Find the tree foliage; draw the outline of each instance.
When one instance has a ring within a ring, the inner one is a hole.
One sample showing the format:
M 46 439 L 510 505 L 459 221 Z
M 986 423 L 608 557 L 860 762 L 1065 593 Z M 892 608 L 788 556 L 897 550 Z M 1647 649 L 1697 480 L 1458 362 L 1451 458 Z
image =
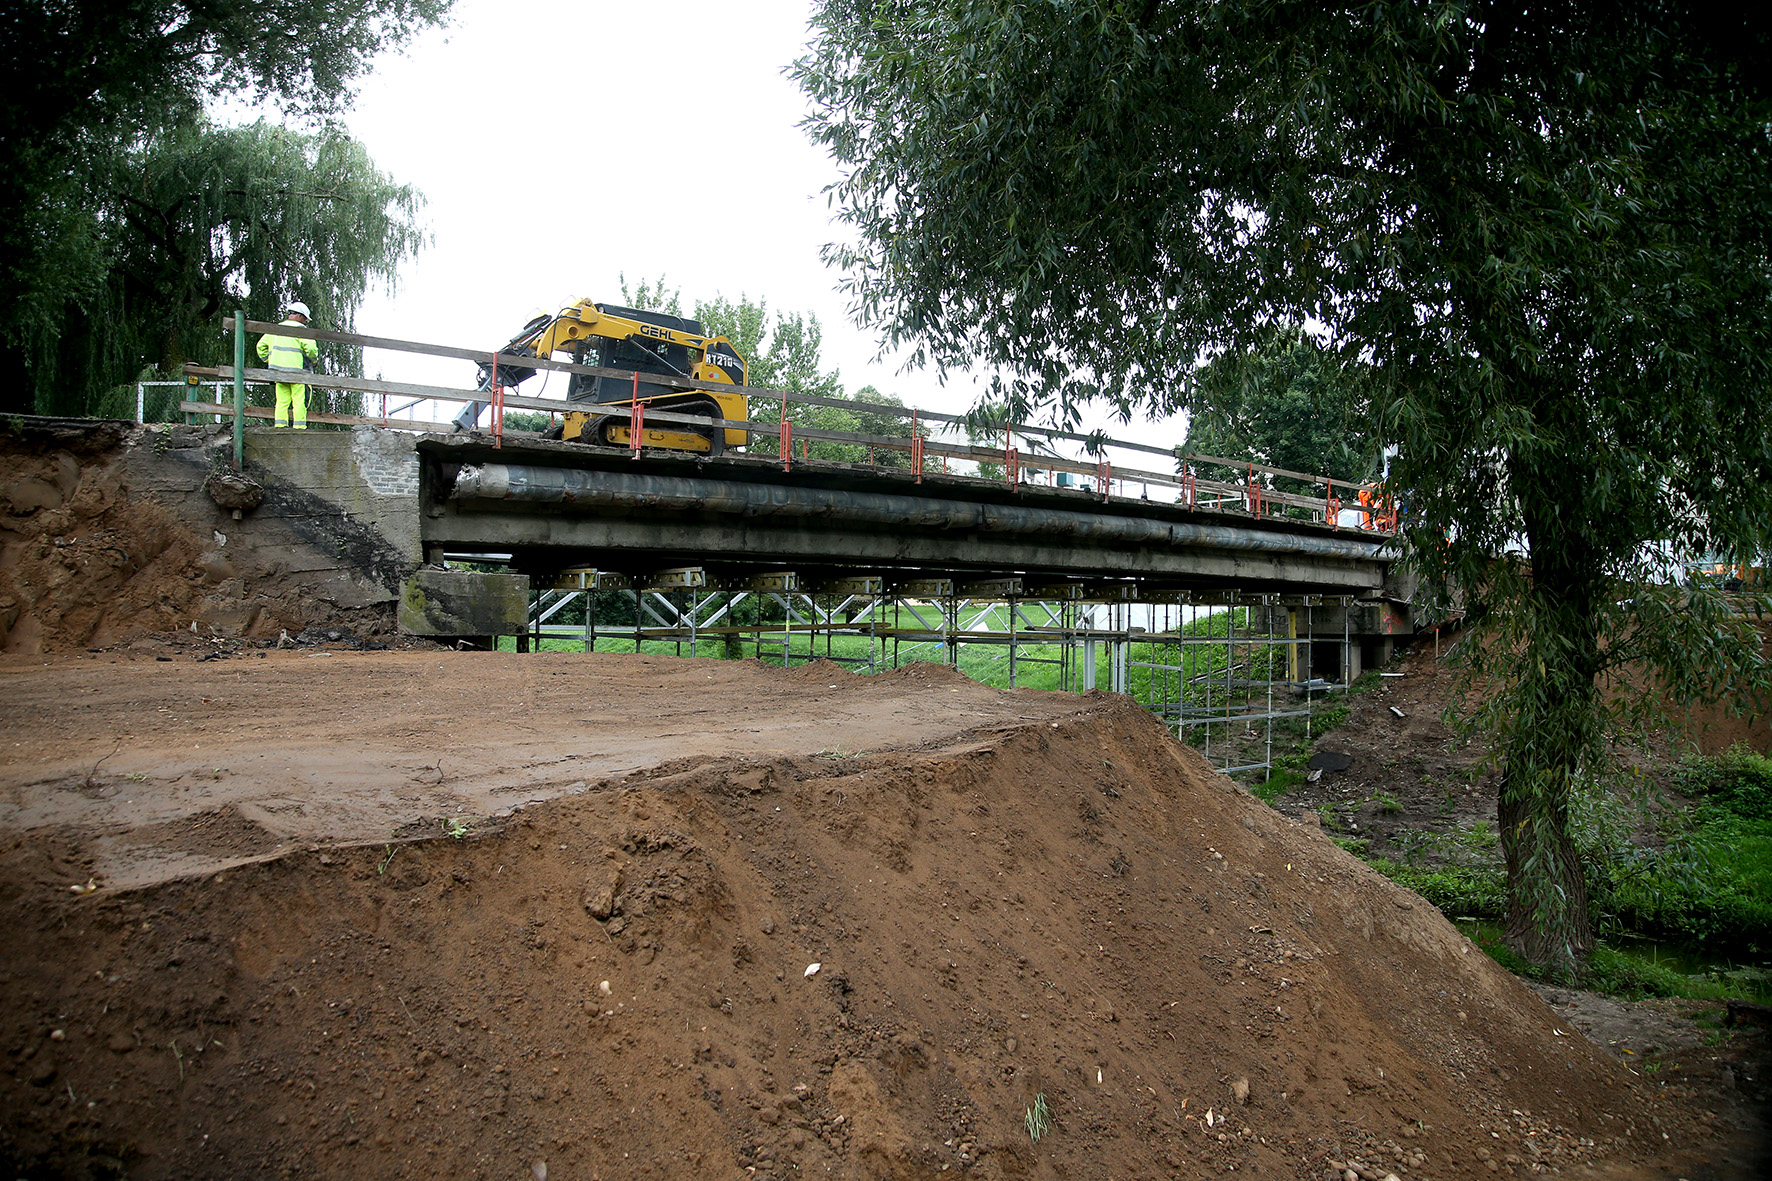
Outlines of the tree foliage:
M 752 386 L 833 400 L 903 407 L 903 402 L 868 385 L 851 397 L 845 391 L 838 371 L 823 369 L 821 326 L 815 314 L 775 313 L 772 323 L 766 304 L 741 297 L 735 304 L 722 298 L 696 305 L 697 317 L 710 326 L 719 325 L 749 362 L 748 379 Z M 788 402 L 785 416 L 794 427 L 836 432 L 872 434 L 901 439 L 911 435 L 911 423 L 903 418 L 857 408 Z M 908 453 L 830 440 L 801 437 L 795 452 L 808 458 L 902 468 L 911 466 Z M 752 395 L 751 418 L 764 421 L 780 416 L 781 401 Z M 779 453 L 779 439 L 754 436 L 750 449 L 762 453 Z M 752 354 L 744 354 L 745 345 L 752 346 Z
M 1662 703 L 1767 684 L 1763 647 L 1741 603 L 1665 579 L 1666 560 L 1713 549 L 1763 554 L 1772 540 L 1772 416 L 1766 415 L 1772 300 L 1772 152 L 1768 143 L 1769 19 L 1761 9 L 1690 6 L 1661 0 L 1316 4 L 1283 0 L 1146 0 L 1142 2 L 825 0 L 797 75 L 815 105 L 808 129 L 845 167 L 832 192 L 852 243 L 831 248 L 861 322 L 937 365 L 994 364 L 1017 417 L 1042 404 L 1070 417 L 1087 400 L 1164 414 L 1199 402 L 1194 359 L 1261 348 L 1278 325 L 1315 322 L 1344 373 L 1359 373 L 1378 439 L 1402 448 L 1392 472 L 1416 561 L 1432 587 L 1459 587 L 1472 616 L 1488 623 L 1469 651 L 1504 688 L 1487 719 L 1505 762 L 1499 810 L 1510 882 L 1509 939 L 1533 962 L 1573 966 L 1592 944 L 1568 812 L 1573 786 L 1626 722 L 1653 723 Z M 1657 692 L 1605 696 L 1601 680 L 1632 660 L 1657 672 Z
M 1262 346 L 1251 351 L 1225 352 L 1197 372 L 1200 399 L 1189 419 L 1184 448 L 1188 452 L 1246 461 L 1352 482 L 1371 478 L 1374 435 L 1357 377 L 1344 375 L 1310 335 L 1296 328 L 1281 328 Z M 1321 488 L 1290 480 L 1282 485 L 1292 491 L 1319 493 Z
M 0 71 L 9 81 L 0 98 L 0 409 L 29 411 L 51 379 L 38 371 L 44 360 L 78 358 L 84 346 L 60 337 L 70 306 L 101 315 L 113 297 L 110 222 L 123 212 L 101 202 L 109 181 L 125 159 L 145 151 L 154 137 L 200 126 L 205 103 L 222 98 L 274 103 L 293 119 L 316 124 L 343 109 L 372 58 L 444 18 L 453 0 L 278 0 L 274 3 L 180 3 L 173 0 L 128 0 L 106 5 L 20 0 L 0 13 Z
M 1326 355 L 1310 334 L 1296 328 L 1277 328 L 1261 349 L 1223 353 L 1196 371 L 1198 401 L 1187 421 L 1187 437 L 1182 445 L 1188 452 L 1267 465 L 1348 482 L 1366 481 L 1377 475 L 1368 403 L 1356 375 L 1342 373 L 1334 355 Z M 1266 484 L 1282 490 L 1322 498 L 1322 485 L 1270 476 Z M 1240 472 L 1206 469 L 1214 479 L 1240 479 Z
M 108 264 L 95 294 L 65 303 L 54 351 L 36 357 L 40 411 L 63 414 L 102 413 L 106 395 L 147 370 L 175 378 L 186 360 L 212 365 L 232 355 L 218 328 L 220 315 L 242 307 L 252 319 L 277 320 L 283 301 L 299 298 L 310 306 L 317 326 L 348 330 L 370 283 L 393 281 L 399 263 L 425 240 L 415 221 L 420 198 L 378 171 L 360 144 L 333 130 L 308 135 L 268 123 L 223 128 L 200 122 L 160 131 L 93 180 L 92 203 L 112 213 L 102 220 L 98 249 Z M 321 343 L 322 371 L 361 375 L 361 359 L 356 349 Z M 338 392 L 312 389 L 310 409 L 353 410 Z

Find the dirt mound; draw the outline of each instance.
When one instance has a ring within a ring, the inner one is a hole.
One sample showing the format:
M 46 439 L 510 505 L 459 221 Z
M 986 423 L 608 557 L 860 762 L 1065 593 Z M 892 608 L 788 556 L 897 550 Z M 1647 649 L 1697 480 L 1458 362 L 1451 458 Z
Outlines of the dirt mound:
M 879 678 L 895 683 L 907 683 L 922 686 L 955 686 L 971 682 L 969 677 L 955 668 L 942 664 L 918 661 L 874 674 Z
M 0 487 L 0 651 L 29 652 L 114 644 L 149 632 L 177 628 L 197 611 L 205 592 L 202 544 L 159 505 L 131 498 L 121 476 L 123 427 L 107 431 L 43 430 L 0 436 L 7 472 Z
M 499 832 L 306 851 L 139 891 L 70 892 L 92 872 L 80 842 L 49 830 L 13 831 L 0 851 L 0 919 L 5 925 L 1 1158 L 18 1170 L 141 1177 L 270 1175 L 506 1177 L 1018 1177 L 1325 1176 L 1330 1160 L 1371 1177 L 1463 1178 L 1545 1171 L 1620 1177 L 1663 1156 L 1691 1161 L 1716 1133 L 1583 1039 L 1420 901 L 1219 778 L 1130 701 L 1093 695 L 1060 716 L 1003 720 L 963 736 L 871 754 L 755 754 L 661 764 L 517 812 Z
M 247 547 L 228 545 L 233 527 L 200 490 L 221 454 L 190 428 L 175 428 L 193 435 L 173 447 L 174 428 L 144 428 L 125 423 L 11 418 L 0 422 L 0 652 L 34 654 L 101 648 L 197 629 L 203 642 L 215 637 L 272 637 L 313 624 L 345 624 L 367 634 L 386 634 L 392 627 L 392 610 L 340 610 L 294 575 L 317 565 L 294 548 L 268 566 Z M 222 523 L 218 529 L 179 511 L 135 486 L 137 477 L 153 467 L 176 472 L 188 500 Z

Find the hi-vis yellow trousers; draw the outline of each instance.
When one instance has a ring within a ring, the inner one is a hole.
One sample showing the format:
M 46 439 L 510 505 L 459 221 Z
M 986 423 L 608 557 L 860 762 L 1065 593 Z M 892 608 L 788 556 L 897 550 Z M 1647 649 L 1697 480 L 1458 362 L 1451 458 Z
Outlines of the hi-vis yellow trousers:
M 302 384 L 276 383 L 273 426 L 289 425 L 296 429 L 305 429 L 307 424 L 307 387 Z

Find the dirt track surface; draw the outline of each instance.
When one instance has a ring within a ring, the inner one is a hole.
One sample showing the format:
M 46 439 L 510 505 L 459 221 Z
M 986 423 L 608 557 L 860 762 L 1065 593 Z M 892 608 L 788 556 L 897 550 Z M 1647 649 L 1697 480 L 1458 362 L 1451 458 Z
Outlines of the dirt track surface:
M 1332 1163 L 1369 1178 L 1750 1176 L 1731 1117 L 1628 1071 L 1470 945 L 1429 906 L 1217 776 L 1127 699 L 996 692 L 930 666 L 864 679 L 825 664 L 796 669 L 650 658 L 408 652 L 157 660 L 101 654 L 0 667 L 7 810 L 0 818 L 0 1162 L 21 1175 L 168 1177 L 1205 1177 L 1327 1178 Z M 1042 1095 L 1051 1125 L 1035 1143 L 1025 1121 Z M 457 816 L 470 822 L 465 838 L 437 835 Z
M 0 829 L 65 828 L 93 839 L 94 872 L 109 887 L 131 887 L 216 869 L 306 843 L 347 844 L 440 834 L 445 819 L 473 823 L 632 773 L 718 757 L 780 757 L 879 751 L 957 740 L 968 731 L 1064 716 L 1086 707 L 1079 697 L 1040 693 L 1002 694 L 933 666 L 917 665 L 863 681 L 828 663 L 782 672 L 758 664 L 626 655 L 457 653 L 439 649 L 399 652 L 246 650 L 223 659 L 104 654 L 0 662 Z

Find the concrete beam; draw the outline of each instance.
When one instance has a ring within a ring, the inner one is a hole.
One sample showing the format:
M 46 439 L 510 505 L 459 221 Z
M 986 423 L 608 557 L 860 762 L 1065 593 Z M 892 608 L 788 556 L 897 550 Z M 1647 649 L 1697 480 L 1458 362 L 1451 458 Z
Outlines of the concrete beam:
M 593 553 L 599 566 L 621 567 L 676 559 L 772 566 L 964 570 L 986 573 L 1022 571 L 1081 578 L 1109 576 L 1211 584 L 1306 586 L 1344 592 L 1375 591 L 1383 584 L 1382 563 L 1320 558 L 1303 555 L 1246 554 L 1201 548 L 1177 550 L 1073 545 L 975 532 L 894 534 L 877 530 L 795 527 L 731 521 L 669 521 L 501 512 L 447 513 L 425 521 L 426 538 L 460 549 L 557 551 L 577 561 Z
M 764 473 L 753 465 L 623 466 L 590 454 L 584 464 L 482 462 L 430 468 L 424 538 L 429 546 L 525 553 L 541 564 L 547 551 L 560 551 L 564 560 L 618 567 L 647 560 L 983 575 L 1039 574 L 1048 578 L 1137 578 L 1184 586 L 1221 586 L 1356 593 L 1379 589 L 1390 557 L 1388 541 L 1285 521 L 1215 514 L 1159 503 L 1119 501 L 1079 508 L 1072 499 L 980 489 L 981 500 L 959 499 L 955 489 L 926 488 L 902 479 L 861 480 L 852 473 Z
M 399 628 L 403 634 L 422 636 L 482 636 L 519 634 L 527 630 L 530 581 L 525 575 L 428 568 L 421 568 L 403 583 L 398 613 Z

